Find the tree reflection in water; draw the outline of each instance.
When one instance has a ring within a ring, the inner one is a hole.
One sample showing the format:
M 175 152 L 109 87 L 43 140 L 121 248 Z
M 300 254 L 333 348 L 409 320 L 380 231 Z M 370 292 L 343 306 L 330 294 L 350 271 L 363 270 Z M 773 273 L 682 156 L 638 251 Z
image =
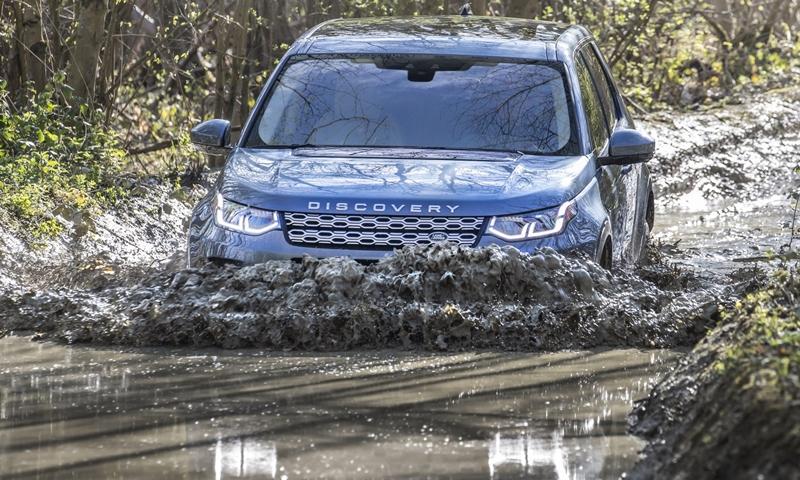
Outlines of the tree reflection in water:
M 560 480 L 576 480 L 598 478 L 602 477 L 603 455 L 596 453 L 584 459 L 577 457 L 580 449 L 575 446 L 565 445 L 563 429 L 553 430 L 549 438 L 541 433 L 527 432 L 523 434 L 507 435 L 496 433 L 493 439 L 488 442 L 488 459 L 490 478 L 552 478 Z

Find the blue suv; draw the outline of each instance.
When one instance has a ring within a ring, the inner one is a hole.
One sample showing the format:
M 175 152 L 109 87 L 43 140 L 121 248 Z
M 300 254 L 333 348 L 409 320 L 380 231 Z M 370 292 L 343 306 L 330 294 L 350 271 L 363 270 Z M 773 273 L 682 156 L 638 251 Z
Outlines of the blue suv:
M 529 253 L 548 246 L 565 253 L 581 253 L 609 268 L 613 262 L 636 262 L 644 250 L 653 222 L 653 193 L 646 161 L 652 158 L 656 142 L 636 129 L 608 67 L 589 32 L 582 27 L 512 18 L 450 16 L 337 20 L 318 25 L 297 40 L 282 59 L 262 91 L 239 139 L 231 147 L 229 122 L 210 119 L 191 130 L 192 143 L 209 151 L 224 151 L 228 159 L 214 189 L 195 207 L 190 225 L 188 250 L 190 265 L 204 259 L 240 263 L 255 263 L 273 259 L 348 256 L 361 260 L 377 260 L 404 246 L 448 242 L 466 246 L 510 245 Z

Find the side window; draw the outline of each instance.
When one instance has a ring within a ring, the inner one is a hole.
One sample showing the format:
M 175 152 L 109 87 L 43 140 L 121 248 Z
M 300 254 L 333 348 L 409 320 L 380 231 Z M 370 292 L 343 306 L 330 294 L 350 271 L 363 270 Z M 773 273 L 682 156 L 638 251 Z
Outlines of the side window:
M 603 147 L 608 137 L 608 129 L 601 102 L 593 83 L 588 67 L 581 56 L 576 56 L 576 66 L 583 107 L 591 137 L 595 148 Z
M 615 125 L 617 120 L 615 103 L 613 99 L 612 90 L 607 77 L 596 52 L 591 45 L 587 45 L 581 50 L 581 54 L 588 67 L 595 82 L 600 99 L 602 103 L 609 131 L 613 131 Z

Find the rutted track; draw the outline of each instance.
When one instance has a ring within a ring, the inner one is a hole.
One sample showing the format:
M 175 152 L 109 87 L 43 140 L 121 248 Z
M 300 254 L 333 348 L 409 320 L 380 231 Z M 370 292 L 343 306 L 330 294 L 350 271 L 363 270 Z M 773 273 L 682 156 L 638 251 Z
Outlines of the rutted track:
M 661 208 L 695 208 L 708 202 L 735 199 L 741 201 L 762 198 L 764 194 L 783 194 L 794 186 L 788 180 L 798 162 L 800 123 L 800 88 L 793 86 L 785 89 L 742 99 L 740 104 L 713 107 L 703 111 L 690 113 L 662 112 L 651 115 L 641 123 L 657 140 L 656 158 L 650 163 L 656 189 L 656 196 Z

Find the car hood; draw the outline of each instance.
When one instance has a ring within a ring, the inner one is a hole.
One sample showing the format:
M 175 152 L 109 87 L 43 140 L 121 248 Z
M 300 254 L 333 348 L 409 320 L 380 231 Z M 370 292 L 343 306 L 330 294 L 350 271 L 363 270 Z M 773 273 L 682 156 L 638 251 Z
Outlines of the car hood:
M 585 156 L 563 157 L 533 156 L 520 153 L 403 149 L 347 148 L 253 149 L 238 148 L 231 154 L 217 186 L 226 199 L 256 207 L 280 211 L 309 212 L 456 215 L 495 215 L 524 212 L 551 207 L 573 198 L 586 186 L 595 174 L 594 162 Z

